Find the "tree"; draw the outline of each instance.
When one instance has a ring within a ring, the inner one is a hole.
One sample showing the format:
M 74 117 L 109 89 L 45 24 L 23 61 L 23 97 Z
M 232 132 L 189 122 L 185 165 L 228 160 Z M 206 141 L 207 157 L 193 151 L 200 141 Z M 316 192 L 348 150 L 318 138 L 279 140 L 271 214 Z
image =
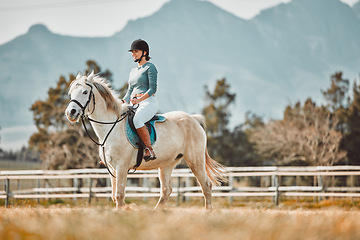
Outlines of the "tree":
M 226 78 L 222 78 L 224 79 L 218 80 L 213 93 L 210 92 L 207 86 L 205 86 L 206 92 L 206 97 L 205 95 L 207 106 L 203 110 L 203 114 L 207 120 L 207 124 L 208 134 L 213 137 L 220 136 L 228 132 L 228 125 L 231 114 L 229 110 L 230 105 L 234 103 L 236 95 L 229 93 L 230 85 L 226 83 Z
M 343 79 L 343 73 L 341 72 L 337 72 L 332 75 L 331 76 L 331 83 L 330 88 L 322 92 L 325 98 L 328 101 L 329 105 L 328 105 L 331 109 L 334 113 L 337 109 L 342 108 L 346 105 L 347 96 L 349 88 L 349 80 L 345 79 Z
M 349 93 L 349 80 L 343 78 L 343 72 L 335 72 L 331 77 L 331 82 L 330 87 L 326 90 L 322 92 L 324 96 L 328 103 L 328 107 L 331 112 L 338 120 L 338 126 L 336 126 L 343 134 L 346 129 L 347 115 L 347 109 L 349 102 L 348 91 Z
M 335 129 L 338 124 L 338 120 L 324 107 L 317 107 L 315 103 L 309 98 L 302 107 L 299 102 L 293 106 L 288 106 L 285 111 L 283 120 L 273 120 L 263 126 L 260 126 L 252 130 L 250 139 L 256 144 L 256 148 L 263 157 L 274 160 L 277 165 L 289 165 L 293 164 L 312 165 L 333 165 L 343 160 L 346 156 L 346 152 L 340 149 L 342 134 Z
M 67 80 L 64 76 L 60 76 L 55 88 L 50 88 L 48 92 L 48 96 L 46 100 L 41 100 L 37 101 L 31 106 L 37 130 L 30 138 L 29 143 L 29 147 L 40 152 L 40 157 L 45 163 L 47 169 L 59 169 L 80 168 L 93 167 L 97 166 L 98 160 L 98 148 L 86 135 L 80 124 L 72 125 L 68 122 L 64 116 L 65 109 L 69 101 L 68 90 L 70 83 L 75 79 L 75 75 L 71 74 Z M 86 62 L 87 66 L 85 73 L 90 73 L 92 69 L 101 76 L 106 77 L 111 81 L 112 73 L 107 70 L 102 73 L 100 67 L 93 61 L 90 60 Z
M 235 100 L 235 94 L 230 93 L 230 86 L 226 81 L 226 79 L 218 80 L 213 92 L 210 92 L 207 86 L 205 87 L 206 93 L 206 105 L 203 110 L 203 114 L 206 118 L 208 139 L 208 147 L 210 155 L 214 157 L 217 161 L 229 166 L 240 166 L 257 164 L 258 159 L 253 150 L 252 145 L 247 139 L 246 133 L 242 129 L 244 125 L 238 125 L 232 132 L 228 127 L 231 114 L 229 109 Z
M 344 135 L 343 141 L 342 143 L 343 147 L 347 152 L 348 163 L 358 165 L 360 165 L 360 147 L 359 149 L 360 143 L 360 86 L 355 80 L 353 86 L 352 92 L 353 90 L 353 98 L 350 102 L 347 112 L 347 127 L 348 131 Z

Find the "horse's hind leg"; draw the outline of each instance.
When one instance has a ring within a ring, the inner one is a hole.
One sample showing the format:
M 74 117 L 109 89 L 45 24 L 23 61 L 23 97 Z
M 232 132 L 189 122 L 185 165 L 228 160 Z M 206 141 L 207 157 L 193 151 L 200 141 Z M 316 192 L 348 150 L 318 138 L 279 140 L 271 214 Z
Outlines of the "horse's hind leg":
M 211 195 L 212 195 L 211 191 L 212 187 L 212 183 L 211 181 L 208 177 L 206 173 L 205 164 L 205 159 L 200 158 L 198 157 L 196 161 L 188 161 L 191 159 L 185 158 L 185 159 L 190 168 L 197 179 L 202 189 L 203 194 L 205 198 L 205 205 L 206 209 L 212 209 Z M 195 160 L 197 158 L 191 158 Z M 205 153 L 204 156 L 205 158 Z
M 159 176 L 161 187 L 161 195 L 159 200 L 155 208 L 161 207 L 165 205 L 166 201 L 167 202 L 172 191 L 171 182 L 171 174 L 174 167 L 173 165 L 169 165 L 159 169 Z

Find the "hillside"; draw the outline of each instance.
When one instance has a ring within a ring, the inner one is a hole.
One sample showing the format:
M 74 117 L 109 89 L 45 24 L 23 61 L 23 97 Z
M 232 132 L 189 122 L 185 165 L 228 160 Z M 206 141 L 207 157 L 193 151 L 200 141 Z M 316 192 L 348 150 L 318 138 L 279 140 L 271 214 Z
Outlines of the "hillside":
M 114 73 L 114 83 L 116 87 L 122 86 L 127 80 L 129 72 L 134 65 L 127 50 L 134 39 L 143 38 L 150 44 L 150 54 L 159 72 L 159 89 L 157 95 L 160 101 L 160 111 L 183 110 L 191 113 L 200 112 L 204 104 L 204 85 L 213 86 L 218 78 L 226 77 L 237 96 L 235 105 L 232 112 L 235 124 L 242 120 L 245 112 L 249 110 L 265 117 L 281 117 L 284 109 L 287 104 L 310 97 L 318 101 L 322 99 L 320 89 L 327 87 L 330 74 L 340 70 L 344 71 L 351 80 L 358 74 L 360 62 L 360 20 L 355 12 L 356 4 L 353 9 L 338 0 L 295 0 L 263 11 L 252 20 L 245 20 L 223 10 L 209 2 L 193 0 L 171 0 L 163 5 L 161 9 L 150 16 L 129 22 L 122 30 L 110 37 L 104 38 L 83 38 L 59 35 L 51 32 L 44 25 L 36 25 L 30 28 L 28 33 L 0 46 L 0 69 L 2 73 L 0 77 L 0 126 L 5 127 L 32 125 L 32 115 L 28 109 L 35 100 L 44 99 L 48 88 L 54 85 L 60 76 L 84 70 L 85 62 L 89 59 L 95 59 L 103 70 L 108 69 Z

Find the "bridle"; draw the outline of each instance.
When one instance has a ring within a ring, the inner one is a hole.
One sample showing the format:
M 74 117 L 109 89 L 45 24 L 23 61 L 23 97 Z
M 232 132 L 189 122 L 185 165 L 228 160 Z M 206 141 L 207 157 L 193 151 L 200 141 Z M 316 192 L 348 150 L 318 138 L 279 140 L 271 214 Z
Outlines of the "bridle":
M 93 86 L 91 84 L 85 83 L 85 84 L 91 88 L 90 93 L 87 101 L 83 107 L 82 104 L 78 101 L 75 99 L 71 99 L 69 103 L 73 102 L 77 104 L 81 109 L 82 111 L 82 116 L 80 117 L 84 117 L 85 113 L 85 111 L 91 101 L 92 95 L 93 97 L 93 105 L 94 105 L 92 113 L 90 115 L 94 112 L 95 108 L 95 97 L 93 91 Z
M 91 101 L 91 97 L 93 100 L 93 104 L 94 106 L 92 112 L 88 115 L 90 115 L 94 112 L 95 108 L 95 96 L 93 92 L 93 86 L 90 84 L 86 83 L 86 85 L 90 87 L 90 91 L 88 99 L 84 106 L 78 101 L 75 99 L 71 99 L 69 103 L 73 102 L 77 104 L 81 109 L 82 111 L 81 118 L 83 126 L 87 134 L 92 141 L 97 145 L 101 147 L 102 147 L 103 155 L 103 159 L 106 167 L 109 173 L 112 177 L 116 178 L 112 172 L 110 170 L 106 160 L 105 153 L 105 144 L 110 134 L 115 127 L 117 123 L 121 122 L 123 120 L 129 115 L 130 111 L 134 111 L 133 107 L 126 111 L 119 116 L 122 118 L 120 118 L 115 121 L 111 122 L 105 122 L 99 121 L 92 119 L 87 115 L 85 114 L 86 110 L 86 109 Z M 108 132 L 102 143 L 98 142 L 92 138 L 90 134 L 89 133 L 84 120 L 86 118 L 91 122 L 97 123 L 100 124 L 111 125 L 112 123 L 112 126 Z M 135 169 L 134 173 L 137 170 Z

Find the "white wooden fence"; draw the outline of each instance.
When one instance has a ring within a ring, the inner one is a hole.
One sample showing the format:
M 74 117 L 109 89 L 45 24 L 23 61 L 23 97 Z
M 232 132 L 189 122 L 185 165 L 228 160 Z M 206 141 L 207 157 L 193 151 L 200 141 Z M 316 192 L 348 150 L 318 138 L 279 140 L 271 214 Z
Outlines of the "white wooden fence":
M 279 204 L 280 197 L 316 197 L 320 200 L 324 197 L 333 197 L 360 198 L 360 175 L 360 166 L 344 166 L 320 167 L 232 167 L 227 169 L 228 182 L 219 187 L 213 187 L 213 197 L 228 197 L 230 202 L 236 197 L 272 197 L 275 204 Z M 106 169 L 80 169 L 78 170 L 52 171 L 46 170 L 0 171 L 0 199 L 4 199 L 5 206 L 9 205 L 11 199 L 38 199 L 64 198 L 88 198 L 89 203 L 94 198 L 111 198 L 111 188 L 108 174 Z M 157 169 L 150 171 L 138 171 L 134 174 L 129 174 L 126 190 L 126 197 L 146 199 L 150 197 L 160 197 L 160 192 Z M 183 200 L 187 201 L 192 197 L 202 197 L 201 189 L 195 182 L 195 178 L 189 169 L 175 169 L 172 174 L 173 182 L 173 192 L 170 197 L 176 197 L 177 205 Z M 99 179 L 106 179 L 106 187 L 96 187 L 95 182 Z M 335 182 L 340 176 L 342 184 L 341 186 Z M 55 180 L 55 184 L 48 183 Z M 304 181 L 308 185 L 303 185 Z

